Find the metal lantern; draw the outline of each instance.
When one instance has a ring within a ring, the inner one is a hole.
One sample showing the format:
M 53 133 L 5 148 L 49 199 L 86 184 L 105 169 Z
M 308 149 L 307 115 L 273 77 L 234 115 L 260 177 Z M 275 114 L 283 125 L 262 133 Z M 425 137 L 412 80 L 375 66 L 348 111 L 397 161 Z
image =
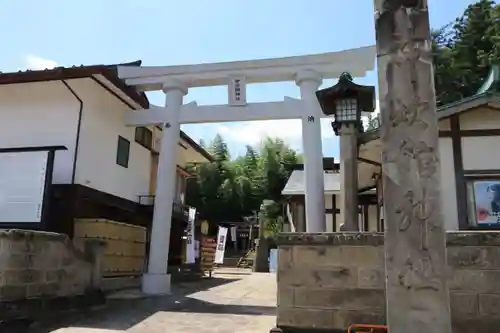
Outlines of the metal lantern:
M 331 87 L 317 91 L 316 95 L 323 113 L 328 116 L 334 115 L 335 119 L 332 126 L 337 136 L 338 130 L 342 124 L 353 124 L 361 129 L 361 112 L 373 112 L 375 109 L 375 87 L 359 85 L 354 83 L 352 77 L 349 73 L 342 73 L 337 83 Z

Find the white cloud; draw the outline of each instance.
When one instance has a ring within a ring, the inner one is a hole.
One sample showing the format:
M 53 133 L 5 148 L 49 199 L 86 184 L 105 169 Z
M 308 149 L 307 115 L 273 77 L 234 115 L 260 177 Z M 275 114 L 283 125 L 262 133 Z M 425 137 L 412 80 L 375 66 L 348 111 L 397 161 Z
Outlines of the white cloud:
M 25 56 L 25 63 L 27 68 L 36 70 L 51 69 L 55 67 L 57 67 L 57 63 L 55 61 L 47 59 L 32 55 L 29 55 Z
M 300 149 L 302 143 L 301 140 L 302 136 L 301 129 L 301 120 L 268 120 L 266 121 L 258 121 L 239 123 L 229 125 L 225 124 L 220 124 L 216 125 L 215 132 L 220 133 L 224 138 L 230 142 L 253 145 L 260 143 L 265 137 L 281 138 L 291 145 L 293 148 Z M 321 133 L 323 139 L 330 138 L 334 136 L 333 130 L 331 126 L 332 119 L 324 118 L 321 121 Z M 379 101 L 377 100 L 374 115 L 379 114 Z M 363 117 L 363 122 L 366 122 L 366 117 Z
M 220 133 L 227 141 L 243 144 L 254 145 L 259 144 L 265 137 L 278 138 L 282 139 L 296 149 L 300 149 L 302 144 L 301 140 L 302 136 L 301 120 L 294 119 L 292 120 L 274 120 L 258 121 L 239 123 L 229 125 L 225 124 L 221 124 L 217 125 L 216 132 Z M 334 134 L 330 124 L 332 119 L 321 119 L 321 130 L 322 138 L 328 138 L 333 136 Z

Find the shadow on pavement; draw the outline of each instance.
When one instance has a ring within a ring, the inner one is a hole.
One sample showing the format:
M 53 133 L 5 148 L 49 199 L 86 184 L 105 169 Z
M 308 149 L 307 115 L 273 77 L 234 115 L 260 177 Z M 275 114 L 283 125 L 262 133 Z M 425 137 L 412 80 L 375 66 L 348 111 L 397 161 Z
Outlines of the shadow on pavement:
M 251 315 L 275 315 L 276 307 L 230 304 L 216 304 L 192 298 L 188 295 L 240 280 L 235 278 L 220 278 L 214 277 L 210 279 L 205 279 L 200 282 L 187 283 L 174 286 L 172 295 L 159 297 L 128 299 L 110 299 L 103 308 L 63 314 L 59 317 L 43 323 L 38 323 L 30 328 L 18 331 L 26 333 L 47 333 L 65 327 L 77 327 L 119 330 L 126 330 L 136 325 L 157 312 L 180 312 L 226 314 Z

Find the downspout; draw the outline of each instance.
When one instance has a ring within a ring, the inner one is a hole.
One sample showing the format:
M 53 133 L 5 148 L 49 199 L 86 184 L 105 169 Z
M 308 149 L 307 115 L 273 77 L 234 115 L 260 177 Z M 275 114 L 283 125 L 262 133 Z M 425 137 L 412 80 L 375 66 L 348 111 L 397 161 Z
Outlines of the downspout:
M 76 170 L 77 160 L 78 156 L 81 128 L 83 109 L 83 101 L 78 95 L 70 86 L 65 80 L 61 80 L 61 81 L 75 98 L 76 98 L 79 103 L 78 121 L 75 141 L 75 145 L 73 163 L 71 182 L 71 184 L 75 184 Z

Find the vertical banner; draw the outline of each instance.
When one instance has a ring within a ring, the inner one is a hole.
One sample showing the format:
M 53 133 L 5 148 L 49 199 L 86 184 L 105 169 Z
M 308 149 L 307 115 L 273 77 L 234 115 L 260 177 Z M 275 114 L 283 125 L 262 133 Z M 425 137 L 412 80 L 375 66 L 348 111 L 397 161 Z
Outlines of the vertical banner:
M 237 234 L 237 227 L 235 226 L 231 226 L 230 229 L 231 242 L 233 243 L 233 248 L 237 253 L 238 249 Z
M 195 257 L 196 259 L 200 258 L 200 250 L 201 252 L 200 245 L 200 241 L 196 240 L 195 243 Z
M 224 259 L 225 245 L 227 236 L 228 228 L 224 227 L 219 227 L 217 239 L 217 246 L 215 254 L 214 263 L 218 264 L 222 264 Z
M 196 209 L 192 207 L 189 208 L 188 219 L 187 229 L 186 250 L 185 263 L 195 263 L 196 258 L 195 239 L 195 225 L 196 213 Z
M 234 226 L 230 228 L 231 241 L 234 242 L 238 241 L 237 240 L 237 227 L 234 227 Z

